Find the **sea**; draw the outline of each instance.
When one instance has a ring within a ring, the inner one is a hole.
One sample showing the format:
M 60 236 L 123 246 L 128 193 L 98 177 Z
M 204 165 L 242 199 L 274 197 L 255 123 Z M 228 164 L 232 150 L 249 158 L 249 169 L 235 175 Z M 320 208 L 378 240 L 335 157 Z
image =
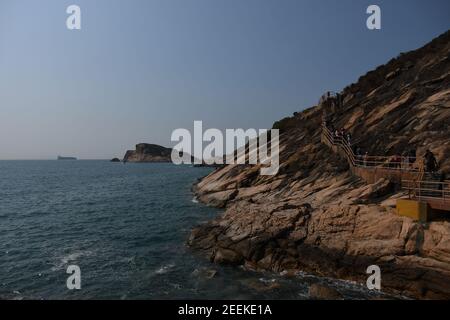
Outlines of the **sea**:
M 334 287 L 348 299 L 366 299 L 378 295 L 361 284 L 303 274 L 292 277 L 270 272 L 261 273 L 249 271 L 241 267 L 213 265 L 205 257 L 185 245 L 192 228 L 221 214 L 220 210 L 203 205 L 196 200 L 191 190 L 193 183 L 210 173 L 213 169 L 184 165 L 178 166 L 167 163 L 115 163 L 99 160 L 56 161 L 0 161 L 0 299 L 31 299 L 35 300 L 70 299 L 308 299 L 308 287 L 315 282 Z M 79 290 L 69 285 L 72 280 L 69 266 L 79 267 Z

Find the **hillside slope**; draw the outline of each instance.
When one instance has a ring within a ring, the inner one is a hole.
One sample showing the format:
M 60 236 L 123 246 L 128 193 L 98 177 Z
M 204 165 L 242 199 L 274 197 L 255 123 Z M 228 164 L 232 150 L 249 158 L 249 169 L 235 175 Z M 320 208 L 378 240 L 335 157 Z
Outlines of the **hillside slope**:
M 450 222 L 443 221 L 421 224 L 395 214 L 394 200 L 402 195 L 387 181 L 381 180 L 371 186 L 350 175 L 347 162 L 330 151 L 320 140 L 322 115 L 322 109 L 316 106 L 275 123 L 275 127 L 280 129 L 280 170 L 276 176 L 260 176 L 258 166 L 226 166 L 215 171 L 195 185 L 194 190 L 201 202 L 226 209 L 225 213 L 215 219 L 193 230 L 188 242 L 190 246 L 204 252 L 212 262 L 242 264 L 251 269 L 295 272 L 300 271 L 365 282 L 367 266 L 375 263 L 382 268 L 382 289 L 421 298 L 450 298 Z M 428 149 L 434 152 L 443 172 L 450 174 L 450 32 L 446 32 L 422 48 L 403 54 L 364 76 L 343 90 L 344 106 L 329 116 L 336 127 L 345 127 L 366 151 L 375 155 L 394 155 L 416 147 L 419 157 Z

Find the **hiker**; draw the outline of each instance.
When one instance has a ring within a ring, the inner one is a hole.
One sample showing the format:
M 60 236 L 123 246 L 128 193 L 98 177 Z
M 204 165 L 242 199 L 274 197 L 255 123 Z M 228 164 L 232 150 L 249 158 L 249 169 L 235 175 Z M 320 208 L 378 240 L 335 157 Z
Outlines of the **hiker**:
M 436 172 L 438 168 L 438 164 L 436 159 L 433 153 L 429 150 L 427 150 L 424 156 L 425 160 L 425 165 L 427 172 L 435 173 Z
M 356 147 L 355 150 L 356 163 L 359 165 L 361 164 L 362 155 L 362 151 L 360 147 Z
M 332 134 L 336 133 L 335 132 L 335 128 L 333 124 L 331 124 L 329 129 Z
M 446 174 L 442 172 L 441 173 L 439 177 L 439 181 L 440 183 L 438 189 L 438 190 L 442 191 L 445 190 L 444 185 L 446 178 Z
M 347 132 L 346 139 L 349 145 L 351 145 L 351 135 L 352 134 L 348 133 Z
M 390 167 L 396 168 L 400 168 L 401 166 L 401 158 L 402 160 L 401 156 L 397 155 L 394 155 L 391 159 L 389 166 Z
M 408 153 L 408 157 L 409 163 L 411 166 L 414 162 L 415 163 L 417 155 L 416 154 L 416 149 L 415 148 L 411 149 Z
M 366 168 L 368 165 L 368 159 L 369 157 L 368 152 L 365 152 L 363 159 L 363 163 Z
M 401 167 L 404 168 L 408 168 L 409 164 L 409 151 L 404 151 L 401 155 Z
M 339 132 L 337 128 L 334 133 L 335 137 L 335 138 L 339 138 Z

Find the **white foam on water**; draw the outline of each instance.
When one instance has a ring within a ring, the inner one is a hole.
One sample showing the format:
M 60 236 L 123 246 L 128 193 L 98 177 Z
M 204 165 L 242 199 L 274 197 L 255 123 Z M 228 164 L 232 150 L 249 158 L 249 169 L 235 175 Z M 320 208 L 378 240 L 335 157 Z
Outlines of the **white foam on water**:
M 160 267 L 160 268 L 155 271 L 155 274 L 164 274 L 166 273 L 176 265 L 174 264 L 167 264 L 169 265 L 164 265 Z
M 85 251 L 76 251 L 61 257 L 59 263 L 58 263 L 51 268 L 51 271 L 56 271 L 60 270 L 69 264 L 70 262 L 79 260 L 80 258 L 88 256 L 90 256 L 94 253 L 91 251 L 87 250 Z

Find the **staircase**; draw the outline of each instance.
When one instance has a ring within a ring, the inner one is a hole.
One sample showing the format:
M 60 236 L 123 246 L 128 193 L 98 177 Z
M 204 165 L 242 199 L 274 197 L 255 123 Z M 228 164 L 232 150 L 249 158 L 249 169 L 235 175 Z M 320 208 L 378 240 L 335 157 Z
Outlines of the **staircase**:
M 369 156 L 370 155 L 359 156 L 355 155 L 351 144 L 343 137 L 336 137 L 329 129 L 324 121 L 322 125 L 322 132 L 321 141 L 335 152 L 346 158 L 349 164 L 352 174 L 357 176 L 369 183 L 376 183 L 380 178 L 385 178 L 401 186 L 403 189 L 408 191 L 410 199 L 425 202 L 433 209 L 450 211 L 450 181 L 441 181 L 437 175 L 424 171 L 423 162 L 414 159 L 415 163 L 410 163 L 411 158 L 405 157 Z

